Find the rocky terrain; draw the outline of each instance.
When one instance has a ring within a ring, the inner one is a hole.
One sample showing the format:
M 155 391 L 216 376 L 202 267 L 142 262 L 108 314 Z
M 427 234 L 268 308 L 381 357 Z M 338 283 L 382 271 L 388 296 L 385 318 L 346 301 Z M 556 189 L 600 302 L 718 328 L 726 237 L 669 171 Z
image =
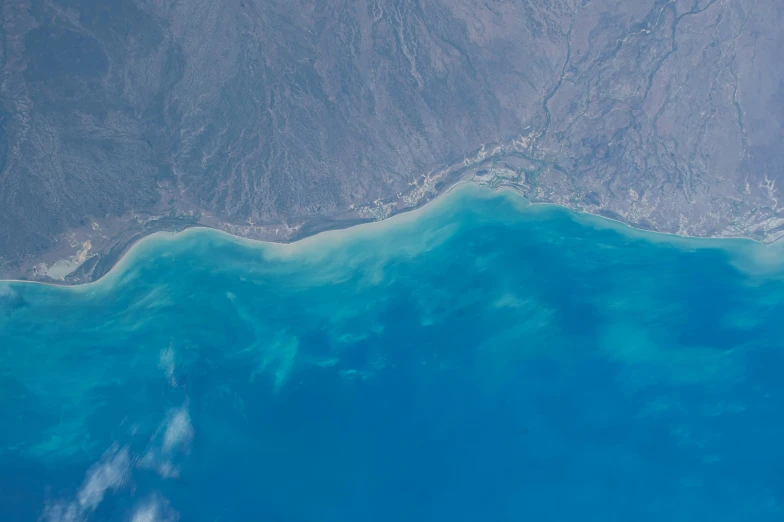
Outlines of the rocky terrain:
M 769 242 L 784 236 L 784 207 L 778 206 L 784 177 L 784 5 L 777 0 L 447 0 L 415 1 L 179 0 L 5 0 L 0 17 L 0 277 L 81 282 L 100 277 L 133 242 L 151 232 L 203 225 L 254 238 L 288 241 L 326 229 L 384 217 L 420 205 L 461 179 L 513 187 L 531 201 L 546 201 L 617 219 L 641 228 L 693 236 L 743 236 Z

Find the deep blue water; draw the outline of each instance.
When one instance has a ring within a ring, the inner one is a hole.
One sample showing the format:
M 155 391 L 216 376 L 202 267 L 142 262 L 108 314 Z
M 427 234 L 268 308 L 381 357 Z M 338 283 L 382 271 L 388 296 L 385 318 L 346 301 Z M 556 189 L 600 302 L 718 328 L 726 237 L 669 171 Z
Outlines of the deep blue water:
M 257 244 L 202 230 L 151 238 L 134 248 L 121 265 L 98 283 L 72 288 L 3 282 L 0 292 L 0 520 L 95 521 L 379 521 L 777 521 L 784 520 L 784 269 L 763 247 L 740 241 L 679 240 L 630 231 L 551 207 L 524 208 L 514 196 L 464 188 L 422 211 L 387 222 L 315 237 L 292 246 Z

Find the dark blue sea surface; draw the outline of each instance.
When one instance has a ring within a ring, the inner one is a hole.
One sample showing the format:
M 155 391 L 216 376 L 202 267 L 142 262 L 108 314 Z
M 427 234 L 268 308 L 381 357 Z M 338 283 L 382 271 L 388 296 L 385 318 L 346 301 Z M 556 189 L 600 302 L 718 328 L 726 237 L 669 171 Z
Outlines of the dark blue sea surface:
M 776 251 L 745 241 L 684 240 L 642 233 L 552 207 L 527 207 L 514 195 L 466 187 L 422 210 L 377 224 L 324 234 L 292 245 L 254 243 L 205 229 L 147 238 L 101 281 L 71 289 L 25 283 L 0 283 L 0 519 L 4 521 L 269 521 L 273 522 L 362 521 L 782 521 L 784 515 L 784 265 Z

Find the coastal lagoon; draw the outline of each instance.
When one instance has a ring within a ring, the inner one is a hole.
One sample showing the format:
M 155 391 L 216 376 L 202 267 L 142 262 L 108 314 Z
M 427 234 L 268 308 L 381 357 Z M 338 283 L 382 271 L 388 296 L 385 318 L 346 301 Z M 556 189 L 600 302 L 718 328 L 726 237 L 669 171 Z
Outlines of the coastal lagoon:
M 528 206 L 514 195 L 466 186 L 422 209 L 384 222 L 323 234 L 289 245 L 257 243 L 202 229 L 146 238 L 99 282 L 69 288 L 27 283 L 0 283 L 0 518 L 4 521 L 344 521 L 518 521 L 522 520 L 779 521 L 784 517 L 784 262 L 776 250 L 743 240 L 690 240 L 645 233 L 550 206 Z

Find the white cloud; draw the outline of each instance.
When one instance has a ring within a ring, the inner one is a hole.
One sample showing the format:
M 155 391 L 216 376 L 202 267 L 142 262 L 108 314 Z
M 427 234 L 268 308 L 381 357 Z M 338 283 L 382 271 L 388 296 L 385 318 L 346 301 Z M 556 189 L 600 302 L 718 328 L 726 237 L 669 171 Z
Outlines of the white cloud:
M 46 507 L 42 517 L 45 522 L 79 522 L 83 519 L 77 503 L 73 502 L 69 503 L 65 502 L 57 502 Z
M 172 453 L 176 451 L 187 451 L 190 442 L 193 437 L 194 432 L 186 406 L 183 407 L 170 413 L 165 430 L 163 442 L 163 451 L 166 453 Z
M 170 346 L 166 349 L 161 351 L 159 362 L 159 367 L 164 373 L 171 386 L 176 388 L 177 384 L 177 380 L 175 374 L 175 353 L 173 348 Z
M 42 519 L 47 522 L 82 522 L 93 513 L 103 500 L 107 490 L 115 490 L 123 486 L 127 481 L 130 475 L 131 459 L 127 448 L 115 444 L 104 454 L 101 460 L 89 469 L 74 501 L 59 501 L 46 506 Z
M 179 518 L 177 513 L 172 510 L 166 500 L 155 496 L 148 499 L 138 506 L 132 517 L 131 522 L 176 522 Z
M 156 470 L 160 475 L 167 478 L 178 476 L 178 470 L 174 461 L 179 454 L 188 454 L 190 447 L 190 443 L 194 435 L 194 431 L 186 404 L 181 407 L 170 411 L 165 421 L 152 438 L 145 454 L 138 463 L 139 467 Z
M 114 446 L 104 455 L 103 459 L 88 470 L 86 477 L 78 493 L 78 502 L 83 510 L 94 510 L 102 502 L 105 492 L 109 489 L 116 490 L 126 482 L 130 471 L 130 458 L 127 448 L 118 448 Z

